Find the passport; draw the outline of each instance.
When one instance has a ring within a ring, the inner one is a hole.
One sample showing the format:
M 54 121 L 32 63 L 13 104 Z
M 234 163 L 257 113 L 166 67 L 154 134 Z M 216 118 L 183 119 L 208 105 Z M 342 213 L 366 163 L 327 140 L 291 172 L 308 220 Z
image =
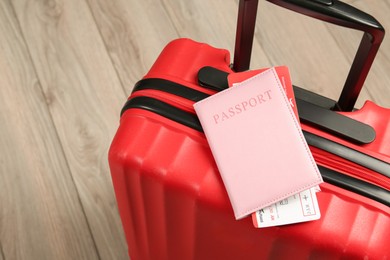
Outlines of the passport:
M 311 221 L 319 219 L 321 216 L 316 193 L 320 191 L 320 187 L 316 186 L 277 202 L 267 207 L 252 213 L 252 218 L 254 226 L 258 228 L 263 228 L 290 224 Z M 275 69 L 291 106 L 297 119 L 299 120 L 299 118 L 289 71 L 287 66 L 277 66 Z M 267 69 L 258 69 L 260 70 L 255 70 L 236 73 L 233 73 L 228 76 L 228 82 L 230 86 L 243 81 Z
M 225 90 L 194 104 L 194 108 L 200 121 L 225 187 L 234 212 L 235 218 L 239 219 L 316 186 L 322 182 L 322 178 L 301 131 L 300 125 L 275 69 L 271 68 Z

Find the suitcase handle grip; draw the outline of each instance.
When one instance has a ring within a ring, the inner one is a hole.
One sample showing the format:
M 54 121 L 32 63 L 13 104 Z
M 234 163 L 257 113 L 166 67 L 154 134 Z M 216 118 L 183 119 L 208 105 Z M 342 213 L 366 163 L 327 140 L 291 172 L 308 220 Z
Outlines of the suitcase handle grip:
M 341 26 L 368 32 L 374 38 L 373 41 L 380 43 L 384 32 L 384 30 L 380 23 L 372 16 L 352 6 L 337 0 L 266 0 L 275 4 L 308 16 Z
M 335 107 L 336 110 L 345 111 L 352 111 L 382 41 L 384 37 L 385 31 L 382 25 L 372 16 L 352 6 L 337 0 L 266 0 L 275 4 L 300 13 L 331 23 L 345 27 L 365 31 L 352 64 L 343 89 L 339 99 Z M 256 18 L 258 0 L 240 0 L 239 5 L 239 12 L 237 24 L 236 41 L 233 69 L 237 71 L 241 71 L 249 69 L 250 59 L 254 33 L 254 26 Z

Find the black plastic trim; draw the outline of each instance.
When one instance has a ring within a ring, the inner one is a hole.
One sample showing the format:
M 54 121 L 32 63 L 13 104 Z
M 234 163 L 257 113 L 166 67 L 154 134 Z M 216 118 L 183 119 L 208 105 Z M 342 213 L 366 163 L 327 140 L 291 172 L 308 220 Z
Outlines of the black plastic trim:
M 229 73 L 226 72 L 209 66 L 205 66 L 198 71 L 198 83 L 203 87 L 211 89 L 216 91 L 220 91 L 225 89 L 229 87 L 228 78 Z
M 142 97 L 135 97 L 127 101 L 122 111 L 122 114 L 129 109 L 135 108 L 147 110 L 184 125 L 199 131 L 203 132 L 199 121 L 196 115 L 184 111 L 180 109 L 159 100 L 153 98 L 140 96 Z M 319 166 L 320 173 L 325 181 L 345 189 L 367 197 L 384 204 L 390 207 L 390 192 L 382 188 L 375 185 L 329 169 L 323 166 Z
M 306 141 L 310 145 L 331 153 L 345 159 L 358 164 L 362 166 L 377 172 L 389 178 L 390 178 L 390 164 L 371 156 L 362 153 L 358 151 L 340 144 L 327 139 L 317 135 L 310 133 L 306 131 L 303 131 Z
M 382 203 L 387 206 L 390 206 L 390 191 L 379 187 L 375 185 L 352 177 L 347 175 L 342 174 L 338 172 L 322 166 L 318 165 L 318 167 L 323 178 L 326 182 L 345 189 L 351 191 L 369 198 Z
M 297 86 L 293 85 L 294 94 L 297 99 L 300 99 L 313 104 L 321 107 L 325 109 L 330 110 L 336 105 L 336 101 L 318 94 L 302 88 Z
M 121 112 L 121 117 L 125 112 L 125 111 L 129 109 L 134 108 L 144 109 L 150 111 L 177 122 L 199 131 L 204 132 L 201 126 L 197 116 L 193 114 L 184 111 L 171 105 L 156 99 L 148 97 L 142 96 L 138 96 L 140 97 L 135 97 L 128 100 L 123 108 Z
M 200 91 L 195 90 L 185 86 L 168 80 L 157 78 L 148 78 L 138 81 L 134 87 L 133 92 L 141 90 L 150 89 L 162 91 L 169 93 L 188 99 L 192 101 L 198 101 L 203 99 L 209 96 L 209 95 Z
M 374 129 L 370 126 L 348 117 L 323 108 L 306 101 L 296 98 L 296 100 L 299 116 L 302 122 L 312 125 L 327 132 L 331 133 L 344 139 L 355 143 L 362 144 L 366 144 L 370 143 L 374 141 L 376 137 L 376 133 Z

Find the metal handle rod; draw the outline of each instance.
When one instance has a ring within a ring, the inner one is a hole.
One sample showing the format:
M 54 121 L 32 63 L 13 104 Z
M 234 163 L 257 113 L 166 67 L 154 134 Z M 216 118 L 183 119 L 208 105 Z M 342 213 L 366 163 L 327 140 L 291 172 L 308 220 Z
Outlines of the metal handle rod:
M 253 42 L 257 11 L 258 4 L 258 0 L 239 0 L 238 16 L 236 34 L 236 38 L 234 55 L 233 66 L 233 70 L 238 72 L 248 70 L 250 66 L 250 62 Z

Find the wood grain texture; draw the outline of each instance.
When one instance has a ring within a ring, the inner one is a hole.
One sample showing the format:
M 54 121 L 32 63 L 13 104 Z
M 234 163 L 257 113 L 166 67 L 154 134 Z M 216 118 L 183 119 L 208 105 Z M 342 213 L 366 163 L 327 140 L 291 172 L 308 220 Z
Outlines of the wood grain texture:
M 173 24 L 165 10 L 162 2 L 151 0 L 135 1 L 117 0 L 113 1 L 99 0 L 87 0 L 91 9 L 96 22 L 108 52 L 117 72 L 127 94 L 129 94 L 133 86 L 148 70 L 165 45 L 170 41 L 178 37 Z
M 2 100 L 0 104 L 0 260 L 17 259 L 128 259 L 127 249 L 117 208 L 107 161 L 107 150 L 118 126 L 120 110 L 135 83 L 147 72 L 165 45 L 178 37 L 187 37 L 233 52 L 238 0 L 142 0 L 0 0 L 0 96 Z M 265 1 L 260 0 L 251 68 L 259 68 L 274 65 L 289 65 L 294 84 L 336 99 L 339 95 L 361 36 L 361 32 L 337 27 L 286 10 Z M 385 38 L 358 102 L 358 108 L 368 98 L 383 106 L 390 107 L 390 39 Z M 390 28 L 390 1 L 346 0 L 351 4 L 375 16 L 386 28 Z
M 126 93 L 130 93 L 133 86 L 149 69 L 165 45 L 170 41 L 177 38 L 189 38 L 201 42 L 205 42 L 213 46 L 228 49 L 233 54 L 237 16 L 237 1 L 228 1 L 220 0 L 216 1 L 200 0 L 196 1 L 164 0 L 158 1 L 148 0 L 140 2 L 134 0 L 130 5 L 129 1 L 119 0 L 114 1 L 98 0 L 87 0 L 90 6 L 103 39 L 118 74 L 125 89 Z M 256 67 L 266 66 L 270 65 L 260 45 L 255 43 L 253 49 L 257 57 L 252 64 Z
M 0 260 L 5 260 L 4 253 L 0 242 Z
M 42 86 L 43 92 L 57 132 L 74 181 L 97 248 L 98 254 L 101 259 L 124 259 L 127 255 L 127 250 L 116 205 L 107 159 L 107 152 L 112 138 L 119 121 L 119 111 L 124 102 L 126 97 L 97 30 L 89 9 L 85 2 L 76 0 L 72 1 L 35 1 L 22 0 L 13 2 L 33 63 Z
M 7 259 L 98 259 L 96 248 L 73 181 L 48 109 L 45 98 L 42 93 L 41 85 L 36 75 L 11 5 L 8 1 L 0 1 L 0 34 L 6 37 L 0 37 L 0 95 L 1 99 L 0 120 L 1 124 L 0 133 L 0 196 L 1 200 L 0 215 L 0 235 L 1 247 L 0 258 Z

